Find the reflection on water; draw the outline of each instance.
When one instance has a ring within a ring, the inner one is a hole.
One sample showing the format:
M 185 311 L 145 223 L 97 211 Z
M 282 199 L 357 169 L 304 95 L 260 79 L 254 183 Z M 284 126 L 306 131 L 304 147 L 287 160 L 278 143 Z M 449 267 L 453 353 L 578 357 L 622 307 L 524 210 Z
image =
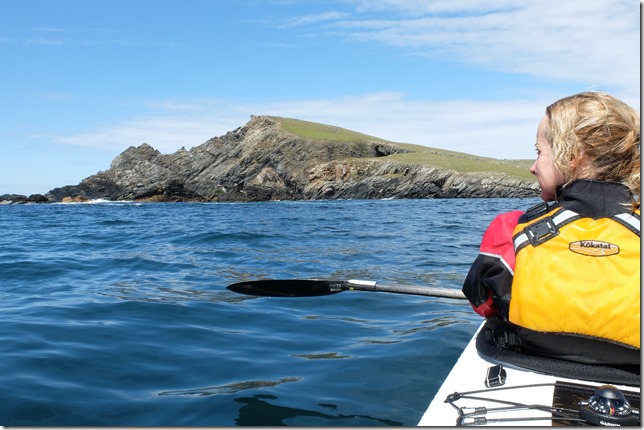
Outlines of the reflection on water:
M 419 322 L 421 325 L 414 327 L 402 330 L 394 330 L 394 333 L 397 333 L 403 335 L 435 330 L 441 328 L 445 328 L 454 325 L 463 324 L 467 324 L 468 320 L 465 318 L 458 318 L 458 315 L 446 315 Z
M 18 425 L 25 425 L 23 424 L 31 425 L 35 424 L 46 425 L 47 423 L 58 415 L 55 409 L 44 406 L 37 405 L 35 406 L 24 406 L 17 409 L 11 414 L 11 421 Z
M 305 358 L 314 360 L 317 359 L 339 359 L 350 358 L 350 356 L 346 355 L 341 355 L 336 352 L 332 352 L 330 353 L 308 354 L 292 354 L 292 356 Z
M 103 291 L 96 292 L 97 294 L 125 301 L 145 302 L 154 303 L 167 303 L 179 305 L 195 301 L 214 303 L 236 303 L 251 299 L 254 296 L 245 296 L 231 292 L 222 288 L 220 291 L 211 291 L 186 288 L 184 284 L 173 287 L 162 286 L 169 283 L 167 280 L 148 279 L 140 279 L 129 281 L 119 281 L 105 287 Z
M 289 378 L 283 378 L 277 381 L 247 381 L 218 386 L 199 388 L 184 390 L 175 390 L 162 392 L 157 395 L 162 396 L 170 396 L 174 395 L 179 396 L 206 396 L 222 394 L 233 394 L 244 390 L 270 387 L 274 387 L 286 382 L 296 382 L 301 379 L 291 377 Z
M 280 406 L 267 402 L 271 400 L 278 400 L 278 396 L 268 395 L 257 395 L 250 397 L 235 398 L 234 401 L 244 404 L 239 410 L 239 416 L 234 423 L 239 426 L 280 426 L 293 425 L 288 420 L 297 419 L 297 426 L 318 426 L 322 425 L 329 426 L 401 426 L 403 423 L 386 419 L 372 417 L 364 415 L 347 415 L 341 414 L 335 415 L 327 413 L 296 408 Z M 338 407 L 332 404 L 320 403 L 321 408 L 334 410 Z

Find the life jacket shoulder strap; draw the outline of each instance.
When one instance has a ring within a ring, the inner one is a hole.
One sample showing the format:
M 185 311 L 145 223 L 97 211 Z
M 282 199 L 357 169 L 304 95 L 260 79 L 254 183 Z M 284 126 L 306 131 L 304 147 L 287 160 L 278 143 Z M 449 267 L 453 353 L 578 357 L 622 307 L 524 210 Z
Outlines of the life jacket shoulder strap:
M 639 213 L 634 212 L 632 213 L 624 213 L 615 215 L 610 218 L 614 220 L 627 228 L 638 236 L 640 236 L 640 232 L 641 222 Z
M 564 226 L 582 217 L 582 216 L 575 212 L 564 208 L 559 208 L 550 214 L 540 219 L 525 226 L 522 231 L 518 232 L 513 239 L 514 243 L 515 253 L 522 249 L 529 244 L 537 246 L 551 239 L 559 234 L 559 229 Z
M 522 249 L 529 244 L 537 246 L 545 242 L 558 235 L 560 228 L 574 221 L 583 217 L 583 216 L 571 210 L 560 208 L 554 211 L 550 214 L 530 223 L 524 227 L 522 231 L 518 232 L 513 239 L 514 243 L 515 253 Z M 635 234 L 639 237 L 641 224 L 640 214 L 637 212 L 613 215 L 609 218 L 617 222 Z

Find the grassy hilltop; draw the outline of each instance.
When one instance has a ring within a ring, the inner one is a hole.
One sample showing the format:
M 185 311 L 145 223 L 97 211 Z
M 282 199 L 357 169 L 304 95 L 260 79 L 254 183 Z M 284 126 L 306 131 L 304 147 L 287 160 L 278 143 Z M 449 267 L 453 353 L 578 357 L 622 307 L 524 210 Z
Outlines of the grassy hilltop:
M 473 172 L 485 172 L 506 174 L 511 177 L 530 181 L 534 180 L 534 176 L 528 171 L 534 160 L 502 160 L 435 148 L 412 144 L 394 142 L 371 136 L 339 127 L 296 119 L 276 117 L 269 117 L 280 123 L 283 129 L 295 135 L 313 140 L 340 142 L 376 142 L 397 145 L 409 151 L 405 153 L 388 155 L 384 158 L 411 164 L 416 164 L 443 169 L 453 170 L 460 173 Z

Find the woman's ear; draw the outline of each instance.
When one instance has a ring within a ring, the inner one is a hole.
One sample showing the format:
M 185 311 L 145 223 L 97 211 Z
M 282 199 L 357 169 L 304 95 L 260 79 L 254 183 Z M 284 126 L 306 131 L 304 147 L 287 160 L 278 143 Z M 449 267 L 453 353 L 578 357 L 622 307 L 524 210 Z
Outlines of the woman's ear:
M 582 150 L 570 161 L 570 166 L 571 170 L 577 178 L 591 178 L 593 171 L 593 166 L 590 160 Z

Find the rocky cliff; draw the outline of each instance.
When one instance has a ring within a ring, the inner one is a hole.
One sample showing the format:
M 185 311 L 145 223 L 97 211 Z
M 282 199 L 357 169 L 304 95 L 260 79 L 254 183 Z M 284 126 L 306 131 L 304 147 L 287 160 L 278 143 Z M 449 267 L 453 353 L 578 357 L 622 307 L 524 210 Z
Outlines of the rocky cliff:
M 317 135 L 294 132 L 285 126 L 287 119 L 254 115 L 247 124 L 220 137 L 216 137 L 189 150 L 183 148 L 172 154 L 163 154 L 147 144 L 129 148 L 115 158 L 109 168 L 83 180 L 80 184 L 53 189 L 44 196 L 49 201 L 104 199 L 113 200 L 162 201 L 256 201 L 279 200 L 406 198 L 524 197 L 539 195 L 536 182 L 499 173 L 480 172 L 476 173 L 458 172 L 421 163 L 407 163 L 393 157 L 397 154 L 414 152 L 405 146 L 352 132 L 344 140 L 338 128 L 316 124 L 327 129 Z

